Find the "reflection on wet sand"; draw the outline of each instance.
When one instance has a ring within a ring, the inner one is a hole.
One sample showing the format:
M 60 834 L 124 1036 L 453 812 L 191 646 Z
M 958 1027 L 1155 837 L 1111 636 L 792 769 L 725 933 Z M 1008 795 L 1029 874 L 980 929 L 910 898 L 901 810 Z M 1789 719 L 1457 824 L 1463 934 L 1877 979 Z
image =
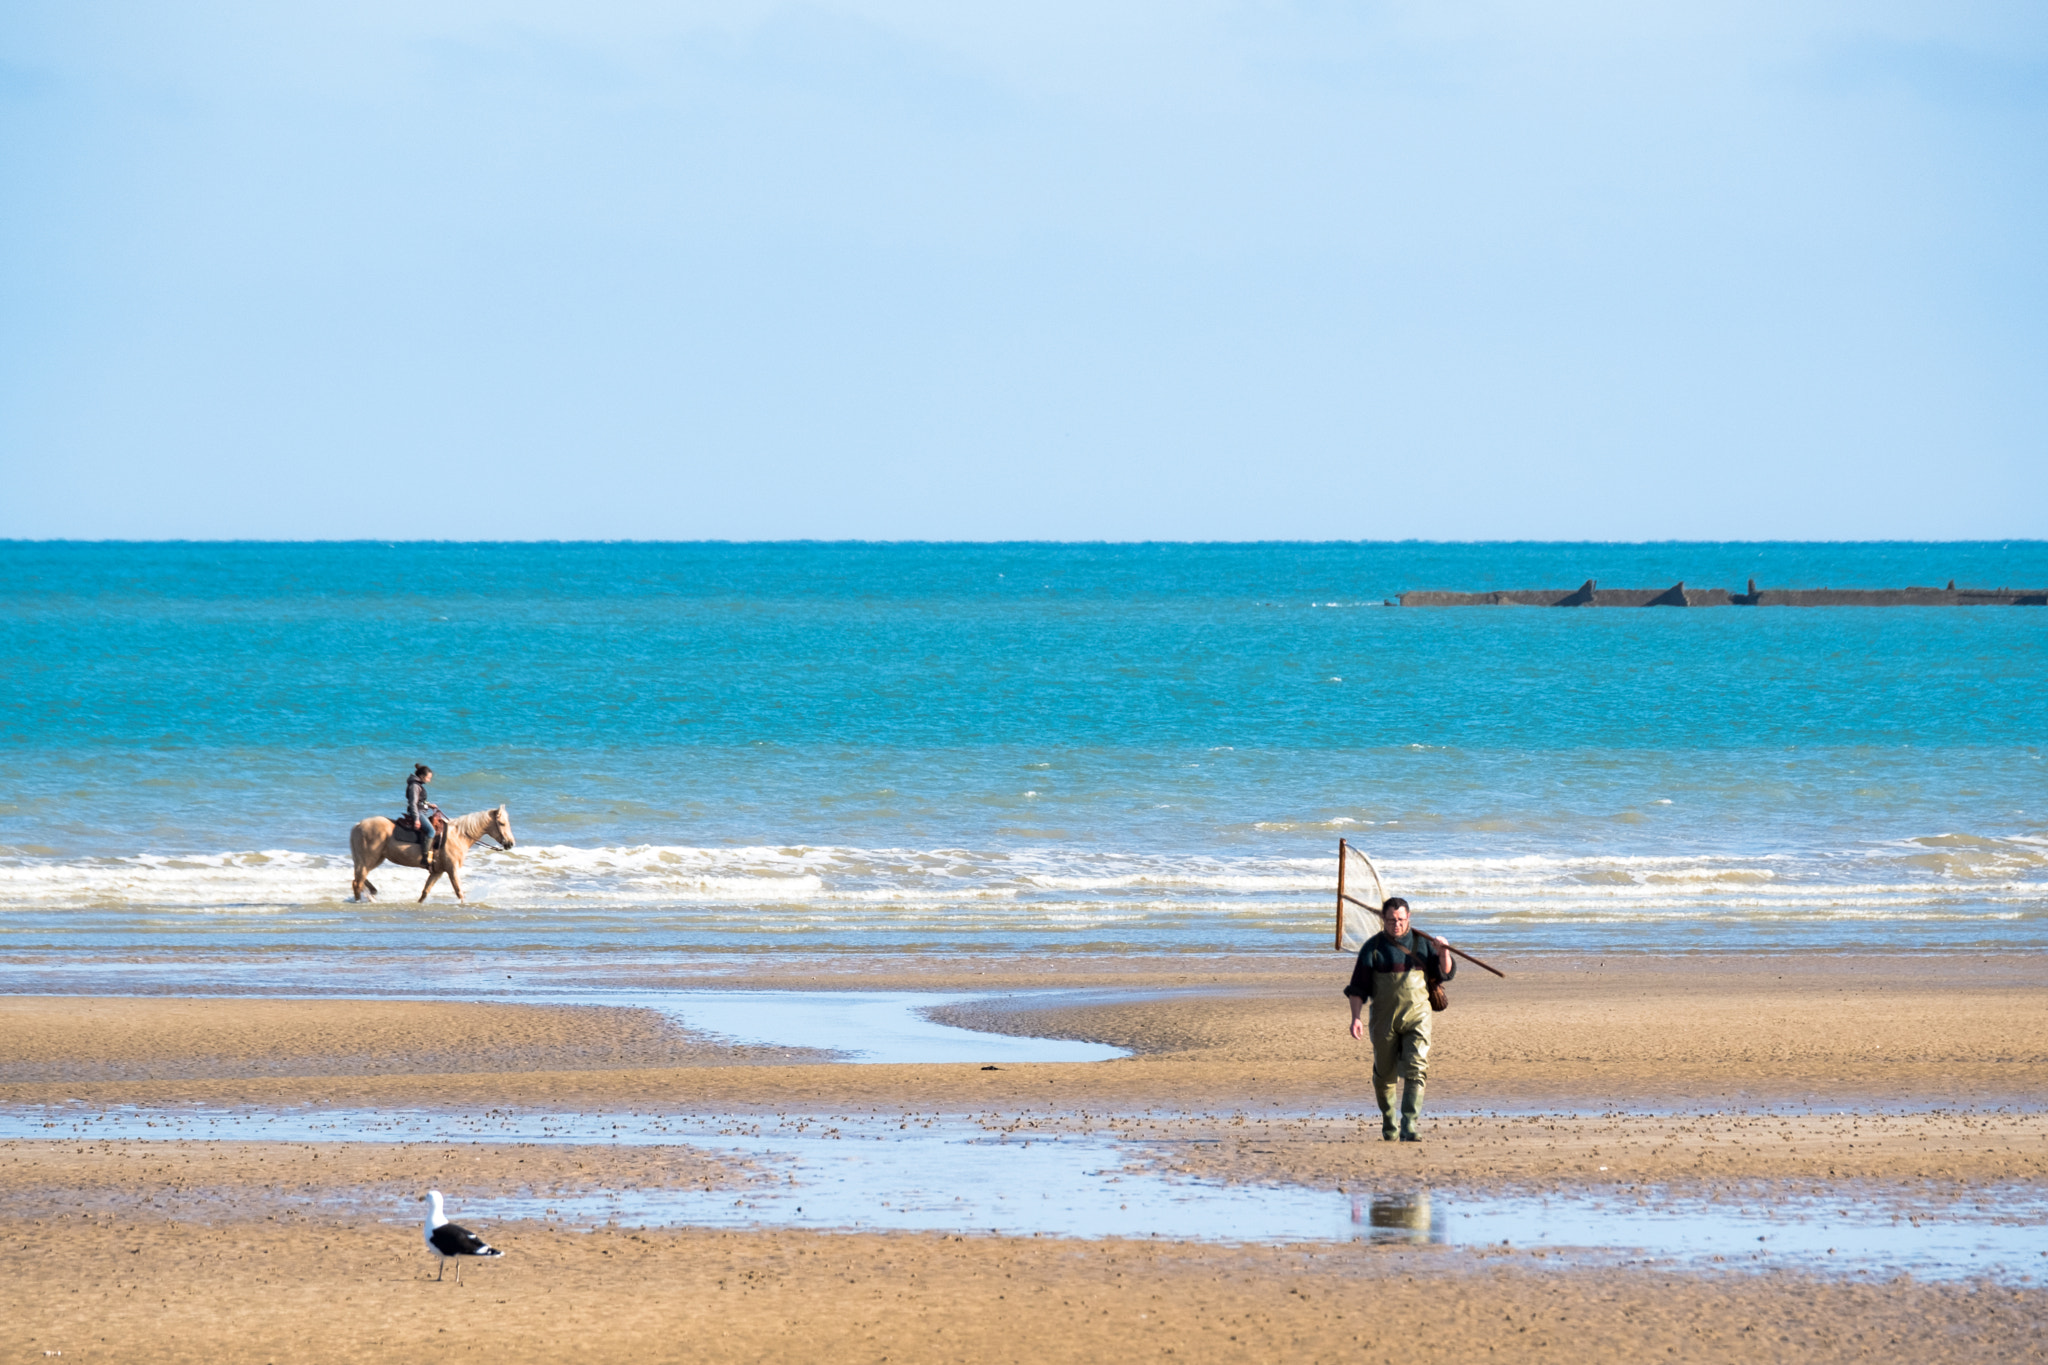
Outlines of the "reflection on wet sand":
M 1411 1192 L 1375 1194 L 1368 1198 L 1364 1194 L 1353 1195 L 1351 1203 L 1351 1222 L 1370 1228 L 1370 1240 L 1377 1242 L 1423 1244 L 1446 1240 L 1441 1218 L 1433 1217 L 1430 1193 L 1426 1188 Z

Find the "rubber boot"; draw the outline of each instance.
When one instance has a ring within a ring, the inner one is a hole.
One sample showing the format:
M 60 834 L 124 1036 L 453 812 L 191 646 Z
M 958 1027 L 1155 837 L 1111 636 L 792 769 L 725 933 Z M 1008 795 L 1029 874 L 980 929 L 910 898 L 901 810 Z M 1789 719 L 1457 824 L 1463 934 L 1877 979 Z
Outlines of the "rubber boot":
M 1384 1141 L 1394 1141 L 1397 1136 L 1395 1112 L 1396 1086 L 1392 1083 L 1376 1086 L 1376 1096 L 1383 1120 L 1382 1135 Z
M 1421 1142 L 1417 1126 L 1425 1088 L 1422 1082 L 1411 1080 L 1406 1083 L 1401 1102 L 1399 1138 L 1403 1142 Z

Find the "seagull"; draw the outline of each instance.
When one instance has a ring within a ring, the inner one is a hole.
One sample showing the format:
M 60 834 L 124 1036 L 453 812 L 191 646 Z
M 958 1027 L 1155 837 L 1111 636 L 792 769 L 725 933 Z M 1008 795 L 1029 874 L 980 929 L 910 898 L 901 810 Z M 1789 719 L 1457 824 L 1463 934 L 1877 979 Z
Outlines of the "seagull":
M 490 1246 L 471 1231 L 449 1222 L 444 1214 L 442 1192 L 431 1189 L 424 1198 L 431 1205 L 422 1230 L 427 1247 L 441 1260 L 436 1279 L 440 1280 L 449 1260 L 456 1260 L 457 1275 L 456 1284 L 461 1284 L 460 1257 L 499 1257 L 502 1252 Z

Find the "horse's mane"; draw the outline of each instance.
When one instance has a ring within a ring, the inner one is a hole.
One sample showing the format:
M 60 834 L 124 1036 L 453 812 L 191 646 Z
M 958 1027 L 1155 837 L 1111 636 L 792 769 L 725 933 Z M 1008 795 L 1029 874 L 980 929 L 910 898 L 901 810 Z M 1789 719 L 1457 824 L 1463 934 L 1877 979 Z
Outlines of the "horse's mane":
M 450 827 L 472 843 L 480 838 L 491 818 L 496 812 L 496 807 L 469 813 L 453 821 Z

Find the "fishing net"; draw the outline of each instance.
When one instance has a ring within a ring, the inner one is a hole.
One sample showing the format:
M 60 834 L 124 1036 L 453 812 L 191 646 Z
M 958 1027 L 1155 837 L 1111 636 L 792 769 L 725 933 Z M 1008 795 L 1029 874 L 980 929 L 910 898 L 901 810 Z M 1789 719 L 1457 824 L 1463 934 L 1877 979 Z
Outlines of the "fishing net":
M 1378 874 L 1371 861 L 1360 849 L 1340 840 L 1335 948 L 1339 951 L 1356 953 L 1371 936 L 1382 928 L 1377 912 L 1386 897 Z

